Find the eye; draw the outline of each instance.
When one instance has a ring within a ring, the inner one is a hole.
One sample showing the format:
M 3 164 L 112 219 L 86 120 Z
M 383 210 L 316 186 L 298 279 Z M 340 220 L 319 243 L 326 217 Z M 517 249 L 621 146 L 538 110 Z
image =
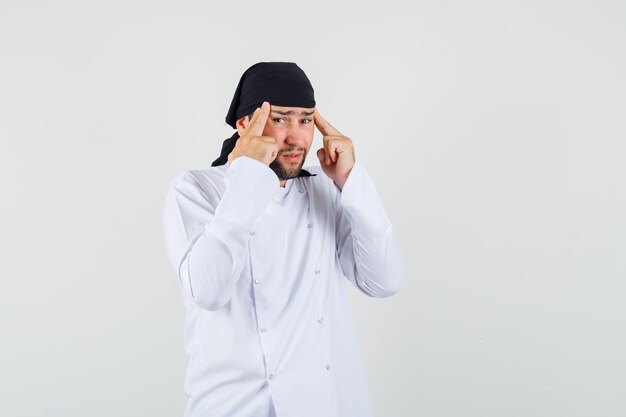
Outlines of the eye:
M 308 124 L 313 120 L 309 119 L 303 119 L 302 122 L 304 124 Z
M 273 121 L 277 123 L 284 123 L 285 119 L 283 118 L 274 118 Z

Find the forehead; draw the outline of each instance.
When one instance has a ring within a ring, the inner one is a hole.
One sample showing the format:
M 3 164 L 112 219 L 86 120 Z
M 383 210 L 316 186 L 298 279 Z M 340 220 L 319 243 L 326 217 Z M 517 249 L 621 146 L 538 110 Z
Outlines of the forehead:
M 270 107 L 271 112 L 276 113 L 283 115 L 298 116 L 311 116 L 314 112 L 314 108 L 292 107 L 288 107 L 272 105 Z

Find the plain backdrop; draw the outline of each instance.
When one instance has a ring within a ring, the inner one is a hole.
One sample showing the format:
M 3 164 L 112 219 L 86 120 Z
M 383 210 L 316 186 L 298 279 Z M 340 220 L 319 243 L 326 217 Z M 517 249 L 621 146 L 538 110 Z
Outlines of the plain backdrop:
M 0 1 L 0 416 L 181 416 L 184 408 L 183 304 L 175 273 L 166 259 L 161 224 L 164 197 L 171 180 L 182 171 L 206 167 L 219 153 L 222 140 L 233 132 L 223 121 L 241 73 L 258 61 L 293 61 L 304 69 L 314 85 L 320 113 L 355 143 L 356 154 L 376 182 L 405 259 L 406 279 L 400 293 L 388 299 L 372 299 L 350 291 L 372 403 L 377 416 L 476 417 L 626 416 L 626 184 L 626 1 L 361 1 L 239 2 L 119 0 L 107 1 Z M 322 146 L 317 133 L 312 149 Z M 307 163 L 318 164 L 313 151 Z

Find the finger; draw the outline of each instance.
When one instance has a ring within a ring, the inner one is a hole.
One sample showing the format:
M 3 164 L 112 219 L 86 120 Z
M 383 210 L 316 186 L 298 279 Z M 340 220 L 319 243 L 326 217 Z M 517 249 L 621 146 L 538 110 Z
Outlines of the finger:
M 321 164 L 325 163 L 325 152 L 324 148 L 321 148 L 317 150 L 317 156 Z
M 323 147 L 317 150 L 317 156 L 320 162 L 320 164 L 329 165 L 331 161 L 327 151 L 325 147 Z
M 332 162 L 336 162 L 338 158 L 340 153 L 344 150 L 342 141 L 338 140 L 329 140 L 325 142 L 325 146 L 330 157 Z
M 261 136 L 265 127 L 270 110 L 270 106 L 268 102 L 263 102 L 263 103 L 259 110 L 255 112 L 251 121 L 248 129 L 246 133 L 252 136 Z
M 272 139 L 273 144 L 272 145 L 268 145 L 268 148 L 270 152 L 270 159 L 269 163 L 273 162 L 276 158 L 278 154 L 278 146 L 273 138 L 269 138 Z
M 315 107 L 314 114 L 314 121 L 316 126 L 321 133 L 325 136 L 329 135 L 336 136 L 342 136 L 340 132 L 336 129 L 327 121 L 320 115 L 319 111 Z
M 326 142 L 327 144 L 326 149 L 328 150 L 328 154 L 330 158 L 331 162 L 337 162 L 337 158 L 339 155 L 338 147 L 340 146 L 338 142 L 333 140 L 334 141 L 330 141 Z

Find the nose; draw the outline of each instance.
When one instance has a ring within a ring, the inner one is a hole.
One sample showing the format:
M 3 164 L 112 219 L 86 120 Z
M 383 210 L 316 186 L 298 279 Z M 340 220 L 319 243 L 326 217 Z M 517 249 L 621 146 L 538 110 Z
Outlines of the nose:
M 285 138 L 285 143 L 291 146 L 304 147 L 305 143 L 305 138 L 304 133 L 300 127 L 299 128 L 298 124 L 293 124 L 288 127 L 287 134 Z

